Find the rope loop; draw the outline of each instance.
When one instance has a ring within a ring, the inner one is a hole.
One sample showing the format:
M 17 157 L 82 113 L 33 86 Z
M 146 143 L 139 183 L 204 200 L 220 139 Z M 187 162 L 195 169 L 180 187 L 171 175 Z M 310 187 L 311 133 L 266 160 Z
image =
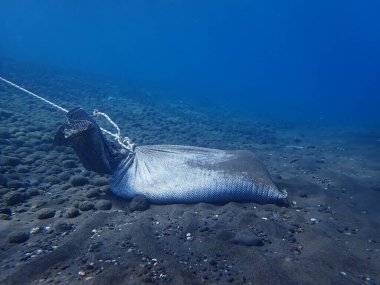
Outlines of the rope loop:
M 116 133 L 112 133 L 101 128 L 101 130 L 105 132 L 115 138 L 118 143 L 128 150 L 132 152 L 134 152 L 135 145 L 129 137 L 123 137 L 122 138 L 120 129 L 118 126 L 106 113 L 101 112 L 96 109 L 94 109 L 93 114 L 93 116 L 98 117 L 102 116 L 107 119 L 108 122 L 115 128 L 117 132 Z

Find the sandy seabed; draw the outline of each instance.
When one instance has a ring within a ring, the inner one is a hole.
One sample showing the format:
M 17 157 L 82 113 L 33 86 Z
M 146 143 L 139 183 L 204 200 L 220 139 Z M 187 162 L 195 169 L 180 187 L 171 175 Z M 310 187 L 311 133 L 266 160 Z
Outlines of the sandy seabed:
M 67 107 L 82 106 L 90 110 L 97 108 L 108 113 L 137 144 L 182 144 L 227 149 L 246 149 L 254 151 L 267 167 L 276 185 L 288 191 L 290 207 L 249 203 L 170 205 L 144 205 L 140 202 L 120 199 L 108 191 L 108 177 L 86 171 L 71 149 L 52 145 L 52 140 L 58 127 L 65 119 L 64 114 L 10 87 L 0 83 L 0 284 L 280 284 L 380 284 L 380 132 L 375 130 L 304 127 L 300 128 L 293 124 L 273 122 L 245 122 L 190 109 L 182 104 L 155 101 L 144 93 L 105 82 L 95 86 L 87 79 L 75 78 L 63 73 L 52 74 L 47 71 L 33 71 L 33 78 L 24 74 L 19 78 L 16 70 L 6 76 L 29 89 Z

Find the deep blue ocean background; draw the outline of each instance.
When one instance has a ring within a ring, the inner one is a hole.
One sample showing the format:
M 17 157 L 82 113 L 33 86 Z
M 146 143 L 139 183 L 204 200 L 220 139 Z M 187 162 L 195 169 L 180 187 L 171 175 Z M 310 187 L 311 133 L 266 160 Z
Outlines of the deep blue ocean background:
M 199 1 L 166 0 L 162 1 L 116 1 L 0 0 L 0 56 L 15 60 L 91 74 L 128 82 L 145 89 L 155 96 L 160 96 L 204 107 L 210 105 L 220 107 L 221 112 L 228 110 L 246 119 L 258 117 L 302 121 L 319 121 L 323 124 L 379 125 L 380 85 L 380 1 L 360 1 L 281 1 L 277 0 L 259 1 L 244 0 L 238 1 L 219 0 Z

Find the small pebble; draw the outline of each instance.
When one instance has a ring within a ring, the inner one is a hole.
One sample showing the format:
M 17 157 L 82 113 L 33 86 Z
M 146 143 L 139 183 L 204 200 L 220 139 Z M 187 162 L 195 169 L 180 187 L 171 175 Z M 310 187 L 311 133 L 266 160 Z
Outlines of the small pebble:
M 3 186 L 7 186 L 7 179 L 4 175 L 0 174 L 0 185 Z
M 86 193 L 86 197 L 89 198 L 94 198 L 99 196 L 100 195 L 98 190 L 96 189 L 92 189 L 90 190 Z
M 55 213 L 55 210 L 47 208 L 44 208 L 40 210 L 36 213 L 37 218 L 40 219 L 46 219 L 54 217 Z
M 137 195 L 137 196 L 133 198 L 129 205 L 129 208 L 131 212 L 138 211 L 143 211 L 147 210 L 150 206 L 149 200 L 143 195 Z
M 57 177 L 53 176 L 48 176 L 44 179 L 44 183 L 45 182 L 52 184 L 58 184 L 62 181 Z
M 297 241 L 296 238 L 292 237 L 289 237 L 288 240 L 288 242 L 293 243 L 295 243 Z
M 94 178 L 92 182 L 93 185 L 98 186 L 103 186 L 108 185 L 108 179 L 103 177 L 96 177 L 98 178 Z
M 63 222 L 57 222 L 59 223 L 55 224 L 54 228 L 56 232 L 61 233 L 70 231 L 73 228 L 73 224 L 71 224 Z
M 71 177 L 70 182 L 72 186 L 82 186 L 88 183 L 89 182 L 87 178 L 83 176 L 79 175 L 74 175 L 76 176 Z
M 22 181 L 14 180 L 10 180 L 12 181 L 8 181 L 7 186 L 10 188 L 17 189 L 21 188 L 25 186 L 24 183 L 20 182 Z
M 19 173 L 26 173 L 30 171 L 28 167 L 24 165 L 19 165 L 14 169 Z
M 77 163 L 73 160 L 66 160 L 62 162 L 62 165 L 66 168 L 73 168 L 77 167 Z
M 38 189 L 36 189 L 30 188 L 29 190 L 28 188 L 27 194 L 32 197 L 33 196 L 38 196 L 40 193 Z
M 81 270 L 77 273 L 81 276 L 85 276 L 86 274 L 87 273 L 83 270 Z
M 263 246 L 264 244 L 263 240 L 250 230 L 246 229 L 247 230 L 242 230 L 238 232 L 232 240 L 233 243 L 241 245 L 250 246 Z
M 56 176 L 62 181 L 68 181 L 70 178 L 70 174 L 67 172 L 63 172 L 61 173 L 60 173 Z
M 0 208 L 0 213 L 3 214 L 10 215 L 8 216 L 12 215 L 12 210 L 9 208 Z
M 3 213 L 0 213 L 0 219 L 3 220 L 10 220 L 11 218 L 11 216 Z
M 9 205 L 14 205 L 19 204 L 25 201 L 25 199 L 24 195 L 19 193 L 15 191 L 11 191 L 3 196 L 3 199 L 6 204 L 6 205 L 11 206 Z
M 84 202 L 80 202 L 78 206 L 81 211 L 88 211 L 94 208 L 94 204 L 88 201 L 82 201 Z
M 14 232 L 9 235 L 8 239 L 10 243 L 22 243 L 28 240 L 29 238 L 29 233 L 27 232 Z
M 0 129 L 0 137 L 4 139 L 9 139 L 11 137 L 9 132 L 5 129 Z
M 215 266 L 217 265 L 217 262 L 213 259 L 212 258 L 209 262 L 210 265 Z
M 110 210 L 112 208 L 112 204 L 109 200 L 105 200 L 104 199 L 97 201 L 95 205 L 95 208 L 99 210 Z
M 42 227 L 42 233 L 47 234 L 49 234 L 53 232 L 53 231 L 52 227 L 48 226 L 44 226 L 46 227 Z
M 191 236 L 191 233 L 187 233 L 186 236 L 186 240 L 190 241 L 191 240 L 194 238 Z
M 34 202 L 33 203 L 31 207 L 33 209 L 37 209 L 41 208 L 47 204 L 46 201 L 42 200 L 38 200 Z
M 78 216 L 80 215 L 78 214 L 80 214 L 78 209 L 73 207 L 72 207 L 68 209 L 66 213 L 66 217 L 69 218 L 74 218 Z
M 5 156 L 3 156 L 0 161 L 0 165 L 3 166 L 12 166 L 14 167 L 22 163 L 21 160 L 15 157 Z
M 44 227 L 34 227 L 36 228 L 32 228 L 30 232 L 30 234 L 38 234 L 42 232 L 43 228 Z

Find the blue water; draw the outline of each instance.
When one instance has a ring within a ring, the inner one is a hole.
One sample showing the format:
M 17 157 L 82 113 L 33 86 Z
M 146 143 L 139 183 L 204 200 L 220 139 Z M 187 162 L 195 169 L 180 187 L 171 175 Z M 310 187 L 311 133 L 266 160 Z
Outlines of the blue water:
M 380 90 L 380 2 L 375 0 L 361 1 L 285 1 L 275 0 L 261 1 L 243 0 L 239 1 L 215 0 L 115 1 L 1 0 L 0 5 L 0 56 L 27 62 L 110 77 L 131 82 L 156 94 L 164 94 L 175 100 L 182 100 L 204 106 L 211 105 L 230 110 L 238 116 L 249 118 L 257 115 L 287 120 L 312 121 L 319 120 L 326 123 L 351 124 L 379 124 Z

